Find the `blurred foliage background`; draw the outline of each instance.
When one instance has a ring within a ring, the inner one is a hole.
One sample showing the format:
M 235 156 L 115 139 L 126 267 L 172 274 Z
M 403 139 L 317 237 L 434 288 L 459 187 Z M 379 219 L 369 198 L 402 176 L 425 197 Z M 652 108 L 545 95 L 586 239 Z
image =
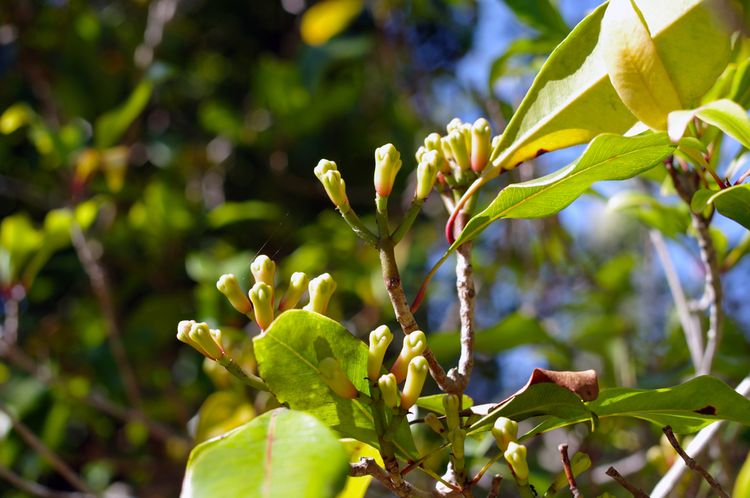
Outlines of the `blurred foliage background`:
M 284 280 L 295 271 L 330 272 L 339 284 L 331 314 L 359 337 L 392 318 L 374 252 L 361 245 L 334 211 L 311 172 L 320 157 L 338 161 L 354 208 L 371 222 L 373 149 L 394 142 L 406 162 L 397 182 L 405 210 L 413 192 L 414 150 L 428 132 L 442 130 L 449 119 L 487 116 L 498 134 L 547 54 L 596 2 L 492 0 L 320 0 L 222 0 L 4 0 L 0 8 L 0 290 L 3 321 L 0 370 L 0 497 L 28 496 L 13 478 L 59 490 L 75 490 L 75 483 L 22 434 L 21 424 L 93 490 L 113 496 L 165 497 L 178 495 L 188 450 L 196 442 L 221 433 L 273 405 L 205 365 L 197 353 L 174 339 L 176 322 L 191 317 L 231 330 L 245 324 L 214 288 L 218 275 L 232 270 L 247 283 L 251 258 L 263 252 L 279 262 Z M 479 359 L 469 394 L 480 402 L 500 399 L 520 386 L 534 366 L 562 369 L 597 368 L 603 386 L 657 386 L 677 384 L 692 374 L 690 359 L 661 269 L 642 224 L 607 209 L 606 198 L 619 187 L 604 185 L 554 219 L 501 222 L 484 235 L 475 252 L 478 287 Z M 587 427 L 555 432 L 535 442 L 536 472 L 558 471 L 556 443 L 565 438 L 586 450 L 603 469 L 613 461 L 637 483 L 653 483 L 675 456 L 661 446 L 656 428 L 609 422 L 582 444 Z M 726 280 L 728 324 L 715 372 L 732 385 L 748 374 L 750 318 L 746 307 L 748 262 L 743 259 L 746 242 Z M 440 234 L 446 215 L 434 198 L 399 251 L 406 290 L 412 294 L 446 246 Z M 440 359 L 451 365 L 457 353 L 457 310 L 450 264 L 440 271 L 420 312 Z M 695 243 L 683 235 L 689 215 L 676 205 L 649 212 L 653 223 L 677 223 L 669 248 L 688 293 L 698 298 L 703 284 Z M 730 470 L 746 456 L 750 433 L 729 427 L 722 459 Z M 512 182 L 566 165 L 576 150 L 552 154 L 511 173 Z M 247 330 L 235 330 L 238 350 L 247 368 L 253 365 Z M 741 231 L 726 220 L 717 239 L 737 248 Z M 601 468 L 582 479 L 597 492 L 612 489 Z M 480 441 L 472 451 L 479 454 L 490 446 Z

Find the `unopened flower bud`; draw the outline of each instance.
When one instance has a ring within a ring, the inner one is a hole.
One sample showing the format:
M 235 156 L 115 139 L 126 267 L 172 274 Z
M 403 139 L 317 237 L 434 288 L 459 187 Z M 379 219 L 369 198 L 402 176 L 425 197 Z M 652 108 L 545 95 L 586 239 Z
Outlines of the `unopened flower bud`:
M 442 398 L 446 419 L 446 423 L 449 431 L 451 431 L 458 427 L 460 422 L 459 418 L 460 398 L 454 394 L 447 394 Z
M 369 338 L 368 365 L 368 377 L 372 382 L 379 378 L 382 366 L 383 359 L 387 349 L 393 338 L 393 335 L 390 330 L 386 325 L 381 325 L 370 333 Z
M 441 140 L 441 136 L 437 133 L 433 132 L 426 137 L 424 141 L 424 146 L 427 151 L 433 150 L 441 152 L 442 150 Z
M 518 423 L 505 417 L 499 417 L 495 422 L 491 431 L 496 441 L 498 448 L 502 451 L 506 450 L 510 442 L 514 442 L 517 441 L 518 427 Z
M 375 150 L 375 161 L 376 163 L 374 177 L 374 182 L 376 191 L 379 196 L 384 197 L 389 196 L 392 190 L 396 175 L 402 164 L 399 153 L 395 147 L 389 143 Z
M 261 330 L 267 329 L 274 319 L 273 298 L 273 289 L 266 282 L 258 281 L 251 289 L 248 294 L 254 309 L 255 319 Z
M 456 131 L 460 130 L 463 123 L 458 117 L 454 118 L 447 124 L 446 129 L 449 134 L 454 131 Z
M 250 268 L 256 282 L 261 282 L 267 284 L 273 289 L 276 266 L 274 262 L 267 255 L 258 255 L 251 264 Z
M 341 210 L 345 210 L 349 205 L 348 196 L 347 198 L 345 181 L 343 180 L 339 171 L 332 170 L 324 173 L 321 178 L 321 181 L 328 196 L 335 206 Z
M 197 323 L 193 322 L 188 334 L 192 343 L 196 344 L 200 347 L 199 352 L 200 352 L 209 358 L 215 360 L 223 357 L 225 353 L 219 341 L 221 337 L 219 333 L 213 333 L 206 323 Z
M 485 169 L 490 156 L 491 138 L 491 129 L 488 121 L 483 118 L 476 120 L 472 128 L 471 161 L 471 166 L 472 170 L 478 173 Z
M 417 183 L 415 195 L 416 199 L 422 200 L 427 198 L 434 185 L 438 171 L 437 165 L 438 161 L 437 151 L 429 151 L 423 155 L 423 159 L 419 164 L 417 170 Z
M 424 418 L 424 422 L 434 431 L 438 434 L 443 435 L 445 432 L 445 428 L 435 413 L 429 412 Z
M 404 409 L 408 409 L 415 404 L 421 394 L 429 369 L 427 361 L 423 356 L 417 356 L 410 361 L 406 378 L 401 398 L 401 405 Z
M 289 285 L 279 304 L 279 311 L 285 311 L 294 308 L 298 303 L 305 290 L 306 290 L 309 283 L 309 278 L 304 272 L 296 272 L 291 276 Z
M 464 135 L 460 130 L 452 131 L 448 136 L 448 142 L 454 159 L 461 171 L 464 171 L 470 169 L 470 161 Z
M 503 454 L 504 454 L 505 459 L 510 466 L 517 481 L 522 484 L 526 483 L 528 480 L 529 471 L 526 458 L 527 454 L 527 450 L 525 446 L 511 441 Z
M 337 167 L 336 162 L 325 159 L 321 159 L 314 169 L 314 174 L 322 183 L 324 174 L 330 171 L 337 171 Z
M 178 340 L 191 346 L 203 353 L 200 349 L 198 345 L 193 342 L 190 338 L 189 334 L 192 327 L 196 322 L 193 320 L 183 320 L 178 323 L 176 336 Z
M 427 346 L 426 335 L 421 331 L 417 330 L 405 336 L 403 340 L 402 348 L 398 357 L 390 370 L 395 376 L 399 383 L 405 379 L 410 361 L 417 356 L 421 355 L 425 350 Z
M 424 146 L 420 146 L 415 154 L 415 157 L 418 163 L 422 161 L 422 159 L 424 156 L 428 151 Z
M 321 361 L 318 367 L 323 381 L 327 384 L 332 391 L 339 396 L 348 399 L 353 399 L 357 397 L 358 393 L 356 388 L 343 371 L 338 360 L 331 357 L 327 357 Z
M 310 281 L 308 286 L 310 302 L 303 308 L 306 310 L 316 312 L 321 314 L 325 314 L 331 297 L 336 288 L 336 284 L 330 274 L 324 273 Z
M 223 294 L 234 308 L 241 313 L 248 314 L 252 309 L 251 303 L 239 284 L 237 277 L 232 274 L 224 274 L 219 279 L 216 284 L 217 289 Z
M 401 400 L 399 396 L 396 378 L 394 375 L 389 373 L 380 377 L 378 380 L 378 386 L 380 390 L 382 398 L 386 406 L 390 408 L 397 408 L 400 404 Z

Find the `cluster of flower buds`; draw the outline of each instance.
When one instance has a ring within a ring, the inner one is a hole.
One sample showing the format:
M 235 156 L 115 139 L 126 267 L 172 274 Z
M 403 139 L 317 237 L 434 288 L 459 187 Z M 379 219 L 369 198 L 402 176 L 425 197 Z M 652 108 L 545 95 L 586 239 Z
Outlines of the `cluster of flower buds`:
M 298 304 L 305 290 L 309 292 L 310 301 L 304 309 L 322 314 L 326 312 L 329 302 L 336 287 L 336 283 L 328 272 L 310 280 L 304 272 L 296 272 L 292 275 L 286 291 L 276 304 L 276 290 L 275 285 L 276 265 L 267 255 L 260 255 L 249 266 L 256 284 L 245 294 L 236 276 L 232 274 L 222 275 L 217 282 L 217 288 L 237 311 L 256 321 L 261 330 L 266 330 L 271 324 L 277 314 L 293 308 Z
M 226 354 L 222 344 L 222 334 L 220 330 L 216 329 L 210 329 L 207 323 L 199 323 L 192 320 L 186 320 L 179 322 L 177 329 L 177 339 L 191 346 L 206 357 L 215 361 L 223 358 Z
M 369 345 L 367 370 L 370 381 L 378 386 L 385 405 L 390 408 L 398 408 L 409 409 L 414 405 L 421 394 L 429 369 L 427 360 L 421 355 L 426 348 L 426 338 L 423 332 L 416 331 L 404 337 L 401 352 L 389 373 L 381 375 L 383 359 L 386 351 L 393 338 L 392 334 L 387 326 L 383 325 L 371 332 Z M 403 390 L 399 396 L 398 386 L 399 382 L 404 382 Z
M 491 129 L 487 120 L 483 118 L 478 119 L 473 124 L 465 123 L 455 117 L 447 126 L 447 136 L 442 136 L 436 133 L 432 133 L 425 138 L 424 145 L 419 147 L 416 154 L 417 161 L 421 164 L 425 162 L 435 164 L 437 172 L 437 181 L 442 185 L 446 185 L 452 188 L 468 186 L 488 165 L 492 149 Z

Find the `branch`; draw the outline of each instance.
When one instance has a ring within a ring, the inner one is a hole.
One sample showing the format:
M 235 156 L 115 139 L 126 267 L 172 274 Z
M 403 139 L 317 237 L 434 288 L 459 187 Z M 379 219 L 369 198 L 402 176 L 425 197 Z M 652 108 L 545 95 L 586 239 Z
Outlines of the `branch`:
M 472 242 L 467 242 L 458 247 L 457 252 L 456 277 L 457 294 L 459 301 L 460 333 L 461 351 L 458 366 L 457 375 L 451 376 L 456 385 L 456 394 L 462 394 L 469 382 L 471 373 L 474 363 L 474 317 L 475 289 L 473 277 L 473 270 L 471 262 Z M 459 234 L 468 220 L 468 215 L 461 213 L 458 218 L 455 228 Z
M 698 374 L 710 374 L 713 361 L 721 341 L 723 320 L 722 300 L 723 296 L 716 252 L 709 231 L 709 222 L 703 215 L 691 213 L 694 228 L 695 228 L 699 245 L 701 259 L 703 263 L 705 274 L 705 289 L 704 294 L 709 306 L 709 327 L 706 334 L 706 346 Z
M 729 497 L 718 482 L 698 463 L 692 458 L 686 454 L 677 440 L 670 426 L 665 426 L 663 431 L 672 446 L 684 461 L 689 468 L 701 475 L 712 488 L 723 498 L 729 498 Z
M 560 444 L 558 447 L 563 465 L 564 472 L 568 482 L 573 498 L 580 498 L 581 495 L 577 488 L 575 477 L 572 470 L 570 461 L 568 453 L 568 444 Z
M 435 495 L 416 488 L 406 481 L 402 481 L 402 485 L 398 486 L 394 484 L 388 472 L 377 464 L 373 458 L 367 457 L 362 457 L 357 463 L 350 463 L 350 470 L 349 475 L 353 477 L 360 477 L 370 475 L 379 481 L 387 488 L 401 497 L 430 497 Z
M 73 223 L 71 230 L 71 240 L 83 268 L 86 273 L 105 319 L 105 326 L 114 359 L 130 403 L 136 407 L 142 407 L 142 400 L 134 372 L 129 362 L 122 339 L 110 286 L 104 269 L 92 251 L 81 228 L 77 223 Z
M 0 463 L 0 479 L 3 479 L 19 490 L 34 496 L 42 498 L 91 498 L 96 495 L 89 494 L 64 492 L 53 490 L 35 482 L 29 481 L 23 478 L 4 465 Z
M 93 492 L 83 480 L 53 451 L 46 445 L 0 401 L 0 412 L 7 416 L 13 428 L 26 443 L 37 453 L 44 459 L 48 461 L 58 474 L 59 474 L 70 484 L 76 489 L 87 494 L 93 494 Z
M 664 271 L 675 305 L 680 323 L 681 323 L 696 374 L 699 371 L 703 355 L 703 349 L 701 332 L 699 324 L 690 312 L 687 299 L 680 283 L 679 278 L 666 246 L 663 236 L 656 230 L 650 230 L 649 234 L 653 245 Z
M 383 277 L 386 289 L 393 307 L 396 318 L 405 335 L 419 329 L 418 325 L 410 309 L 409 304 L 403 289 L 394 253 L 392 241 L 382 236 L 378 246 Z M 431 374 L 440 388 L 446 392 L 453 392 L 454 384 L 437 361 L 429 347 L 422 353 L 428 362 Z
M 502 476 L 498 475 L 495 475 L 492 480 L 491 486 L 487 498 L 498 498 L 500 491 L 500 487 L 502 480 Z
M 616 481 L 623 487 L 630 492 L 633 497 L 638 498 L 650 498 L 643 491 L 634 486 L 630 483 L 613 467 L 609 467 L 606 472 L 607 475 L 611 477 Z

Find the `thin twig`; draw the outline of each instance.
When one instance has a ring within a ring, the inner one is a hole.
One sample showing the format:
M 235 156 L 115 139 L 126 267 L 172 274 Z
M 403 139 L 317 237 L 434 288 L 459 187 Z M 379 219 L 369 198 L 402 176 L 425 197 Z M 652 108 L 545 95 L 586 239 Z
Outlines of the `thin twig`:
M 474 317 L 475 289 L 473 275 L 473 268 L 471 262 L 472 242 L 467 242 L 458 247 L 457 252 L 456 275 L 457 279 L 456 284 L 459 305 L 460 329 L 460 337 L 461 349 L 457 372 L 453 379 L 456 385 L 456 394 L 461 395 L 468 385 L 474 362 Z M 468 221 L 469 216 L 462 213 L 458 217 L 455 227 L 459 234 Z
M 677 460 L 654 488 L 651 494 L 653 498 L 666 498 L 681 479 L 687 468 L 682 460 Z M 724 421 L 718 421 L 702 429 L 692 440 L 685 450 L 686 454 L 694 458 L 700 455 L 717 434 L 720 428 L 724 425 Z M 734 390 L 741 395 L 747 397 L 750 395 L 750 375 L 747 375 L 738 385 Z
M 134 372 L 131 366 L 123 343 L 113 298 L 106 274 L 101 264 L 91 249 L 81 228 L 78 224 L 74 223 L 71 229 L 71 240 L 80 261 L 86 273 L 105 319 L 105 326 L 113 356 L 120 376 L 130 403 L 137 408 L 142 407 L 142 400 Z
M 40 498 L 90 498 L 96 495 L 73 492 L 65 492 L 53 490 L 35 482 L 29 481 L 20 476 L 4 465 L 0 463 L 0 479 L 4 480 L 21 491 Z
M 688 302 L 672 260 L 668 252 L 663 236 L 656 229 L 649 232 L 650 238 L 661 264 L 674 301 L 680 323 L 681 323 L 696 374 L 699 371 L 703 355 L 703 349 L 701 332 L 699 324 L 691 313 L 688 304 Z
M 580 498 L 581 495 L 577 488 L 575 477 L 572 470 L 570 461 L 568 453 L 568 444 L 560 444 L 558 447 L 563 465 L 564 472 L 566 477 L 572 494 L 574 498 Z
M 20 420 L 0 401 L 0 410 L 9 420 L 13 428 L 24 441 L 37 453 L 44 459 L 48 461 L 55 470 L 58 473 L 70 484 L 76 489 L 84 493 L 93 494 L 93 492 L 83 480 L 51 449 L 45 444 Z
M 396 261 L 392 242 L 387 238 L 381 238 L 378 245 L 383 279 L 397 320 L 405 335 L 419 329 L 418 325 L 410 309 L 401 281 Z M 446 392 L 453 392 L 453 383 L 428 347 L 423 354 L 428 362 L 431 374 L 440 388 Z
M 499 496 L 501 483 L 502 481 L 502 476 L 498 475 L 493 476 L 493 477 L 489 493 L 488 492 L 487 498 L 496 498 Z
M 607 475 L 611 477 L 630 493 L 633 497 L 638 498 L 650 498 L 644 492 L 630 483 L 613 467 L 609 467 L 606 472 Z
M 709 374 L 712 368 L 712 364 L 719 347 L 722 337 L 723 315 L 722 303 L 723 295 L 716 251 L 709 230 L 709 222 L 703 215 L 691 213 L 692 219 L 699 245 L 701 260 L 703 264 L 705 273 L 705 289 L 704 294 L 709 304 L 709 327 L 706 333 L 706 346 L 699 370 L 699 374 Z
M 677 440 L 670 426 L 665 426 L 663 431 L 672 446 L 684 461 L 687 467 L 701 475 L 712 488 L 723 498 L 730 498 L 720 485 L 701 465 L 688 455 L 685 452 Z
M 394 484 L 388 472 L 377 464 L 377 463 L 372 457 L 362 457 L 357 463 L 350 463 L 350 470 L 349 475 L 353 477 L 360 477 L 369 475 L 373 477 L 383 484 L 387 488 L 397 494 L 401 492 L 399 487 Z M 407 489 L 409 494 L 399 494 L 399 496 L 422 497 L 428 497 L 433 496 L 433 494 L 416 488 L 409 483 L 405 481 L 403 487 Z

